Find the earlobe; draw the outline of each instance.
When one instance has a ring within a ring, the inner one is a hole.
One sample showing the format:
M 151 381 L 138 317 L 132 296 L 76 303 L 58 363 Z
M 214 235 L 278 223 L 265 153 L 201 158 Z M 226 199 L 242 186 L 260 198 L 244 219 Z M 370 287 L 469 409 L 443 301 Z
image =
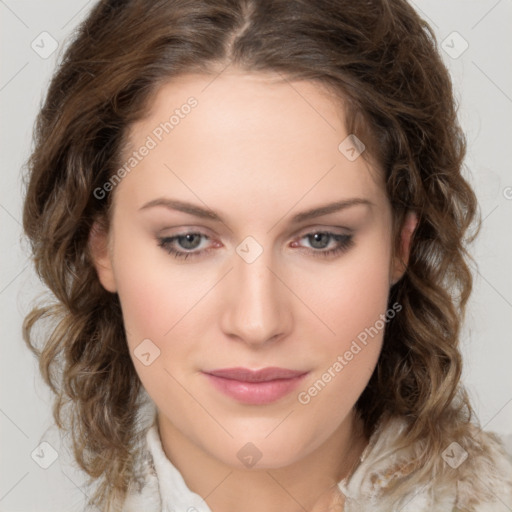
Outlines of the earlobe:
M 393 285 L 402 277 L 406 270 L 409 259 L 409 253 L 410 255 L 412 237 L 418 223 L 418 217 L 416 213 L 410 210 L 406 215 L 402 228 L 400 236 L 400 252 L 395 256 L 395 260 L 393 263 L 393 270 L 390 284 Z
M 100 282 L 105 289 L 110 292 L 115 293 L 117 292 L 112 263 L 110 255 L 108 240 L 108 233 L 104 227 L 97 221 L 95 221 L 89 233 L 89 249 L 92 259 L 95 268 Z

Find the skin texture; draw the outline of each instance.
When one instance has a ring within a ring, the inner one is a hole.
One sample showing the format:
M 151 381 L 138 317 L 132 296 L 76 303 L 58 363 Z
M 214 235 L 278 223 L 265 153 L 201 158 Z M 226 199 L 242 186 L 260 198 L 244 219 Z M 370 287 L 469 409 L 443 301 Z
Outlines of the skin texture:
M 398 260 L 392 260 L 392 213 L 377 164 L 361 157 L 352 162 L 337 148 L 348 135 L 344 127 L 342 105 L 317 83 L 281 81 L 279 76 L 228 71 L 217 77 L 188 74 L 161 86 L 147 118 L 130 127 L 131 152 L 141 147 L 157 126 L 194 95 L 198 103 L 115 188 L 112 223 L 108 235 L 95 228 L 90 238 L 96 267 L 103 287 L 119 295 L 132 359 L 141 381 L 159 409 L 159 431 L 166 455 L 180 470 L 190 488 L 204 497 L 215 512 L 326 510 L 335 498 L 335 484 L 352 470 L 367 443 L 353 408 L 374 370 L 382 345 L 382 328 L 307 404 L 299 403 L 298 393 L 311 387 L 348 349 L 361 332 L 374 325 L 386 311 L 389 288 L 405 270 Z M 202 371 L 230 367 L 263 368 L 270 365 L 309 372 L 296 390 L 268 405 L 244 405 L 214 389 Z M 159 206 L 140 208 L 149 202 L 164 197 L 189 202 L 220 214 L 222 223 Z M 296 213 L 354 197 L 372 202 L 294 224 L 289 223 Z M 186 240 L 170 244 L 179 251 L 210 251 L 178 260 L 158 243 L 158 238 L 197 232 L 206 235 L 192 240 L 198 247 L 187 250 Z M 352 236 L 353 244 L 337 254 L 325 257 L 320 254 L 339 245 L 332 237 L 317 242 L 307 235 L 326 231 Z M 145 338 L 160 350 L 160 355 L 146 367 L 133 353 Z M 237 247 L 250 235 L 263 251 L 251 264 L 237 254 Z M 253 468 L 247 468 L 236 455 L 246 443 L 254 444 L 262 457 Z M 410 238 L 417 219 L 409 215 L 402 234 L 403 257 L 406 261 Z

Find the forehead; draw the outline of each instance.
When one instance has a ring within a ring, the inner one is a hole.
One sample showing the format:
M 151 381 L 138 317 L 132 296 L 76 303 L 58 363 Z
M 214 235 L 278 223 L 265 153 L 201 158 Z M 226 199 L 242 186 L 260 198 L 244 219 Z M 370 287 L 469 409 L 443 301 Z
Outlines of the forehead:
M 207 75 L 182 75 L 162 85 L 153 97 L 145 118 L 131 126 L 129 133 L 130 149 L 123 157 L 126 161 L 134 151 L 149 143 L 151 149 L 136 165 L 127 180 L 145 189 L 175 188 L 178 181 L 190 191 L 208 191 L 209 195 L 238 194 L 255 197 L 259 192 L 300 197 L 309 191 L 320 194 L 342 188 L 335 198 L 381 192 L 383 187 L 376 179 L 375 164 L 362 157 L 352 160 L 346 152 L 347 138 L 350 134 L 346 132 L 343 100 L 318 83 L 309 81 L 290 81 L 277 74 L 256 74 L 225 72 L 217 76 Z
M 343 99 L 328 90 L 322 83 L 307 81 L 293 82 L 280 75 L 268 73 L 262 74 L 226 71 L 216 76 L 196 74 L 178 76 L 160 86 L 152 97 L 146 117 L 132 126 L 130 132 L 132 141 L 150 132 L 173 117 L 172 124 L 173 138 L 179 137 L 179 132 L 187 131 L 187 126 L 192 125 L 196 138 L 211 140 L 225 139 L 226 134 L 241 139 L 247 134 L 262 140 L 280 142 L 289 141 L 290 136 L 297 140 L 308 137 L 313 144 L 318 138 L 311 135 L 330 133 L 331 137 L 344 127 Z M 191 99 L 197 104 L 191 109 L 186 106 Z M 276 140 L 276 132 L 281 134 Z

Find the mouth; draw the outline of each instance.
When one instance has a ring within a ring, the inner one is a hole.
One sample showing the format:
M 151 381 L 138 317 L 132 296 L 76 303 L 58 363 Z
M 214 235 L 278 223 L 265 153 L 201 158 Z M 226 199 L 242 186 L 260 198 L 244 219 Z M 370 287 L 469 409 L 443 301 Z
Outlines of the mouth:
M 275 402 L 292 392 L 309 372 L 275 367 L 269 367 L 257 370 L 237 367 L 212 370 L 203 372 L 215 389 L 241 403 L 256 405 L 263 405 Z

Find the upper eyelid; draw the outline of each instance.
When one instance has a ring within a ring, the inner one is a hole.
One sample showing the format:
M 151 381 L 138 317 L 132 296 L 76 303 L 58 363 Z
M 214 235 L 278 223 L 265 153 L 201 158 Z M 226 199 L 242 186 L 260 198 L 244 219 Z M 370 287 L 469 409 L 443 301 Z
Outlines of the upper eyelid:
M 294 230 L 294 233 L 290 235 L 285 235 L 288 237 L 293 237 L 304 236 L 308 234 L 320 232 L 330 232 L 334 234 L 344 235 L 345 234 L 349 235 L 354 233 L 354 229 L 344 226 L 325 226 L 313 225 Z M 171 238 L 177 236 L 195 233 L 203 235 L 209 238 L 215 238 L 215 235 L 210 235 L 211 231 L 208 228 L 191 226 L 187 226 L 183 228 L 175 228 L 181 230 L 174 233 L 166 234 L 162 234 L 160 238 Z M 160 231 L 165 231 L 168 229 L 175 229 L 173 228 L 167 228 Z M 342 232 L 338 232 L 338 230 L 345 230 Z
M 308 226 L 297 230 L 295 236 L 303 236 L 312 233 L 323 232 L 327 232 L 338 235 L 342 235 L 346 234 L 349 235 L 353 234 L 354 230 L 348 227 L 338 226 L 319 227 L 315 226 Z
M 325 233 L 337 236 L 353 236 L 353 230 L 346 228 L 316 228 L 305 228 L 292 236 L 292 240 L 299 240 L 309 235 L 317 233 Z M 171 240 L 174 242 L 180 237 L 185 236 L 188 234 L 196 234 L 202 236 L 211 241 L 215 238 L 210 236 L 201 229 L 188 228 L 179 232 L 167 235 L 160 236 L 159 240 Z M 210 248 L 204 248 L 204 249 L 194 251 L 192 250 L 188 252 L 199 252 Z M 337 232 L 337 229 L 344 229 L 349 232 Z

